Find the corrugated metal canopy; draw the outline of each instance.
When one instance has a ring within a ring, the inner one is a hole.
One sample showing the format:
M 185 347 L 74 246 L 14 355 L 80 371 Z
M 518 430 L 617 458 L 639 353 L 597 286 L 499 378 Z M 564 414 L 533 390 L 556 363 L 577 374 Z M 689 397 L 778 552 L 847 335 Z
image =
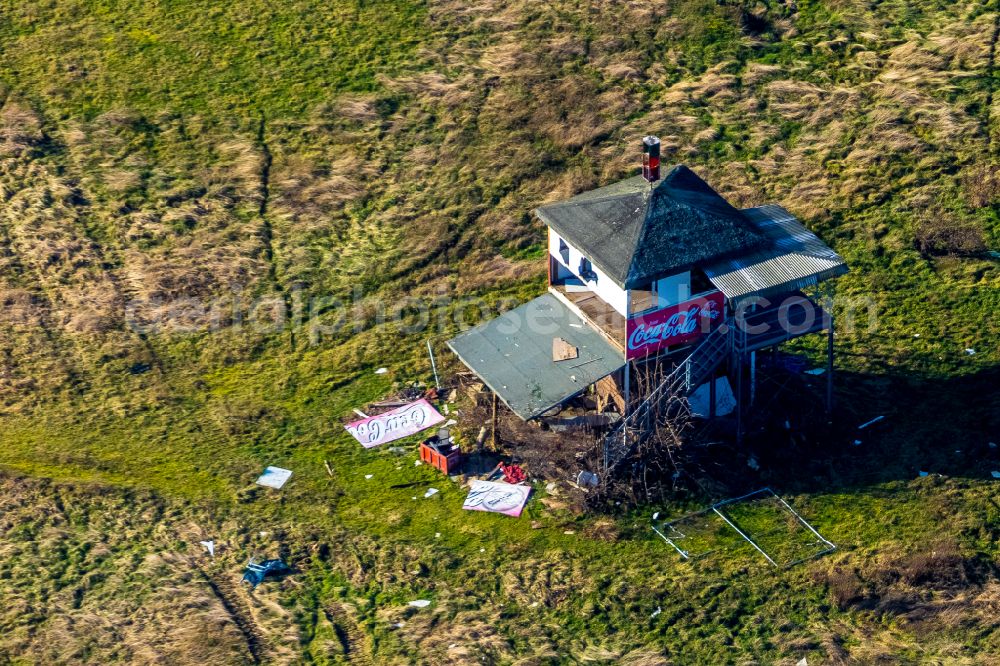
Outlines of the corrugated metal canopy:
M 525 420 L 534 418 L 565 401 L 598 380 L 623 367 L 625 363 L 623 352 L 616 348 L 595 328 L 572 312 L 552 294 L 546 294 L 519 307 L 463 333 L 448 341 L 448 345 L 458 356 L 512 411 Z M 553 338 L 561 337 L 578 349 L 579 358 L 556 362 L 552 360 Z
M 753 295 L 764 295 L 797 290 L 846 273 L 848 269 L 843 259 L 781 206 L 772 204 L 742 211 L 770 242 L 769 247 L 740 257 L 713 262 L 702 267 L 710 281 L 729 298 L 738 299 Z

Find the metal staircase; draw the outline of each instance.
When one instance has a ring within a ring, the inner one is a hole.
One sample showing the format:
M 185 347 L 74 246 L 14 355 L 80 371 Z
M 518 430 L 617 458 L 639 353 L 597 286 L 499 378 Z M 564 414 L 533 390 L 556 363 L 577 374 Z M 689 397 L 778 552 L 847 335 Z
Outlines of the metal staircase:
M 705 337 L 683 362 L 679 365 L 605 437 L 602 480 L 606 481 L 619 465 L 655 430 L 657 423 L 690 412 L 686 398 L 712 374 L 717 367 L 735 351 L 735 342 L 733 321 L 728 319 Z

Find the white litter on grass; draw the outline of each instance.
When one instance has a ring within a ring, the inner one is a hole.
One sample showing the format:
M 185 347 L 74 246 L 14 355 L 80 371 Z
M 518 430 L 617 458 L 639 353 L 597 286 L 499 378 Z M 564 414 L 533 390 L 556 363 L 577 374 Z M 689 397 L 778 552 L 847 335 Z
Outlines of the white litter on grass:
M 404 627 L 406 623 L 401 621 L 402 622 L 395 623 L 393 626 L 398 629 Z
M 966 348 L 964 352 L 968 355 L 974 355 L 976 354 L 976 350 L 972 348 Z
M 441 533 L 440 532 L 436 532 L 438 533 L 435 533 L 435 538 L 439 538 L 441 537 Z
M 424 493 L 424 498 L 428 498 L 438 493 L 439 491 L 438 489 L 434 488 L 430 488 Z
M 654 514 L 652 516 L 652 520 L 657 520 L 659 515 L 659 512 L 654 512 Z
M 574 535 L 575 533 L 576 532 L 571 530 L 567 530 L 562 533 L 565 535 Z
M 457 424 L 457 421 L 454 419 L 450 419 L 444 423 L 444 427 L 447 427 L 452 426 Z
M 662 608 L 658 606 L 658 608 L 652 613 L 650 617 L 651 619 L 656 617 L 662 613 Z
M 539 602 L 536 601 L 531 604 L 530 605 L 531 608 L 535 608 L 535 607 L 539 606 Z
M 354 411 L 354 413 L 364 419 L 364 418 L 368 418 L 368 415 L 362 411 L 356 408 L 352 410 Z
M 375 374 L 379 375 L 384 374 L 388 372 L 388 368 L 382 367 L 375 370 Z
M 410 601 L 408 604 L 409 606 L 419 608 L 424 608 L 430 605 L 431 601 L 423 599 L 417 599 L 419 600 Z
M 480 552 L 484 553 L 485 552 L 485 548 L 480 548 Z
M 280 489 L 288 480 L 292 474 L 290 470 L 270 466 L 265 469 L 263 474 L 255 481 L 259 485 L 276 489 Z
M 420 460 L 416 460 L 414 463 L 414 466 L 418 466 L 422 465 L 422 462 Z
M 1000 471 L 991 471 L 991 474 L 994 479 L 1000 479 Z
M 555 490 L 556 486 L 555 482 L 550 482 L 545 486 L 545 490 L 548 492 L 553 492 L 551 491 Z
M 210 556 L 214 558 L 215 548 L 215 544 L 213 540 L 207 541 L 201 541 L 199 542 L 206 550 Z
M 913 335 L 914 338 L 918 338 L 922 336 L 921 335 L 920 333 L 917 333 Z
M 796 666 L 808 666 L 807 658 L 803 657 L 799 662 L 797 662 Z
M 366 474 L 365 477 L 365 479 L 372 479 L 373 477 L 373 475 L 371 474 Z

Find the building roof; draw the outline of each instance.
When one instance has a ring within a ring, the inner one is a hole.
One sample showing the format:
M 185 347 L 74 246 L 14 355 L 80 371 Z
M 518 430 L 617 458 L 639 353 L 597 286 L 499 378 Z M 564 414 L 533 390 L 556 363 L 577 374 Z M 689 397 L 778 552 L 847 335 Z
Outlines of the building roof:
M 514 412 L 523 419 L 529 420 L 564 402 L 598 380 L 623 367 L 625 363 L 623 352 L 612 345 L 597 329 L 574 313 L 552 294 L 546 294 L 463 333 L 448 341 L 448 345 L 465 364 Z M 578 349 L 578 358 L 553 362 L 553 338 L 561 338 Z
M 764 240 L 742 212 L 732 206 L 686 166 L 675 166 L 659 181 L 651 183 L 638 176 L 581 194 L 562 202 L 542 206 L 535 211 L 538 216 L 620 286 L 627 289 L 645 286 L 653 279 L 727 256 L 752 251 L 764 245 Z
M 794 291 L 846 273 L 848 269 L 843 259 L 781 206 L 772 204 L 742 211 L 768 243 L 765 247 L 747 254 L 713 262 L 702 267 L 710 281 L 728 297 L 734 299 Z

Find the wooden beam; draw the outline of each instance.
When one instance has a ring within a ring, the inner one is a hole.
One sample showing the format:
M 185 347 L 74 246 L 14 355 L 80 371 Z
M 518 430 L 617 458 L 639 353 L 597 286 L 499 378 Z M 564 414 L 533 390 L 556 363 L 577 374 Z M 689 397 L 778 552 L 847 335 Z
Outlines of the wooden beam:
M 492 406 L 491 429 L 491 450 L 496 453 L 497 450 L 497 444 L 498 398 L 495 392 L 492 395 Z
M 631 401 L 630 372 L 631 362 L 627 360 L 624 370 L 624 382 L 623 380 L 624 387 L 625 413 L 623 414 L 623 418 L 628 416 L 631 409 Z

